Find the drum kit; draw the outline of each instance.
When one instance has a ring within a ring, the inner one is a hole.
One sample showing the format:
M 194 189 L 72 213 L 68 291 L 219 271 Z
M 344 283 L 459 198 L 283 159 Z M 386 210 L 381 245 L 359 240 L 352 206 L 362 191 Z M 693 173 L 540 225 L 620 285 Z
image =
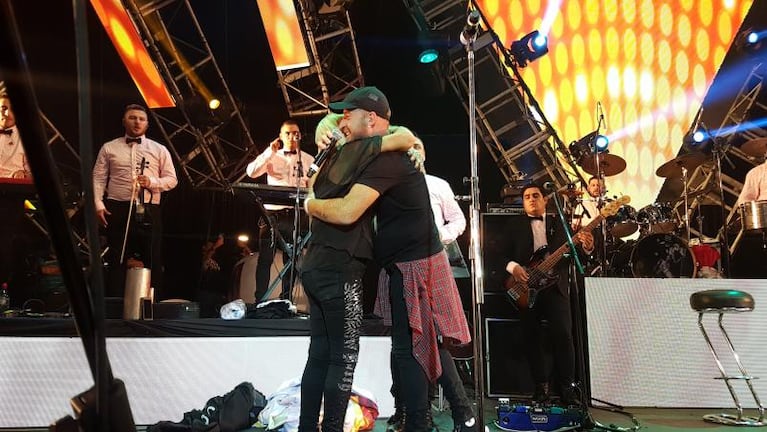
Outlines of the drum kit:
M 689 217 L 687 202 L 709 191 L 697 191 L 688 193 L 686 186 L 681 199 L 685 200 L 685 215 L 680 219 L 674 210 L 676 202 L 664 202 L 654 203 L 637 210 L 630 206 L 623 206 L 616 215 L 607 218 L 604 224 L 602 272 L 605 276 L 624 277 L 695 277 L 697 264 L 689 244 Z M 606 153 L 596 155 L 571 149 L 571 153 L 579 156 L 575 160 L 583 170 L 599 179 L 616 175 L 624 171 L 626 167 L 626 161 L 619 156 Z M 656 171 L 656 175 L 670 179 L 680 179 L 687 185 L 687 174 L 706 161 L 708 157 L 701 153 L 690 153 L 681 155 L 664 163 Z M 574 208 L 582 207 L 599 208 L 611 199 L 605 196 L 605 190 L 602 186 L 602 196 L 581 198 L 585 194 L 572 188 L 561 189 L 559 193 L 570 198 Z M 635 240 L 624 239 L 638 232 L 640 236 Z M 687 239 L 683 238 L 686 230 Z

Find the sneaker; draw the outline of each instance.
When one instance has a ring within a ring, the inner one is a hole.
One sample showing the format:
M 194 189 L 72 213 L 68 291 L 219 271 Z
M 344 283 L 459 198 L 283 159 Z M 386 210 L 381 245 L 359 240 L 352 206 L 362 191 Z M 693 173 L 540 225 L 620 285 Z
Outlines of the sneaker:
M 397 407 L 393 415 L 387 419 L 386 426 L 386 432 L 400 432 L 404 430 L 405 418 L 405 413 L 403 408 Z
M 468 421 L 462 422 L 457 423 L 454 427 L 454 432 L 477 432 L 478 428 L 477 422 L 475 417 L 471 417 Z

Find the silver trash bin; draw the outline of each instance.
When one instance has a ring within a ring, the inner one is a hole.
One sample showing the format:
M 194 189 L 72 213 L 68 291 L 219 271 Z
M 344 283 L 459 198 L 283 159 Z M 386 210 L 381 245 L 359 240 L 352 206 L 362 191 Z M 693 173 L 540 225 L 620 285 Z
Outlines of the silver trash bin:
M 124 298 L 124 303 L 123 318 L 127 320 L 152 319 L 152 316 L 146 316 L 143 312 L 146 310 L 151 311 L 151 305 L 153 302 L 153 288 L 151 288 L 151 270 L 146 268 L 131 268 L 126 270 L 126 278 Z M 149 307 L 145 307 L 145 303 L 149 303 Z

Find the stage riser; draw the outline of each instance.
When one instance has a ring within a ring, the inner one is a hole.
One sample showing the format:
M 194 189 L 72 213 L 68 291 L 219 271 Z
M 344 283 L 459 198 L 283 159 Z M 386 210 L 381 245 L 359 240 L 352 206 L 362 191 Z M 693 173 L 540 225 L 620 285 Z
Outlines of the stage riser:
M 248 381 L 267 396 L 276 390 L 281 383 L 301 375 L 307 357 L 308 337 L 247 337 L 205 338 L 186 337 L 182 338 L 109 338 L 107 348 L 114 375 L 125 382 L 134 418 L 137 424 L 152 424 L 163 420 L 180 421 L 184 412 L 201 408 L 209 398 L 227 393 L 242 381 Z M 46 427 L 53 421 L 71 413 L 69 399 L 94 385 L 79 338 L 13 337 L 0 337 L 0 404 L 3 408 L 0 417 L 0 427 Z M 372 392 L 378 400 L 380 415 L 386 417 L 393 413 L 393 401 L 390 395 L 389 355 L 391 344 L 390 337 L 362 337 L 361 351 L 354 379 L 355 385 Z

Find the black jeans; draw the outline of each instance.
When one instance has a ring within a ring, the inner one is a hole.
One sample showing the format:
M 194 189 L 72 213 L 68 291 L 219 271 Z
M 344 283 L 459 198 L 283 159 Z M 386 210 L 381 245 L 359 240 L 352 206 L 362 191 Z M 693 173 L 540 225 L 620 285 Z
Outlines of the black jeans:
M 309 270 L 302 274 L 304 286 L 310 304 L 310 341 L 309 354 L 302 378 L 301 393 L 301 407 L 299 425 L 299 432 L 317 431 L 320 408 L 324 397 L 324 413 L 322 425 L 322 432 L 339 432 L 343 430 L 344 419 L 351 391 L 353 377 L 359 353 L 359 341 L 362 324 L 362 275 L 366 265 L 356 260 L 351 260 L 348 264 L 336 269 Z
M 402 273 L 394 265 L 386 268 L 390 278 L 390 296 L 392 320 L 392 380 L 399 383 L 401 400 L 405 410 L 405 431 L 412 432 L 427 431 L 431 429 L 427 419 L 427 414 L 430 409 L 429 392 L 429 383 L 426 373 L 413 354 L 412 341 L 412 332 L 410 328 L 407 307 L 404 296 L 404 285 Z

